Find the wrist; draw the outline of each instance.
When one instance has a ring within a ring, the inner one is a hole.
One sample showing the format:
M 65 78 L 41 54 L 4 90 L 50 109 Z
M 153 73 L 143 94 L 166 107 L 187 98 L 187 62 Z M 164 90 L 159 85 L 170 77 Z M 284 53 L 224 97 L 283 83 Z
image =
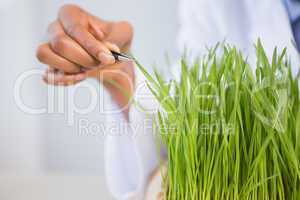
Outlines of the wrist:
M 119 106 L 120 110 L 124 113 L 125 116 L 128 120 L 128 112 L 131 102 L 132 97 L 135 89 L 135 79 L 134 68 L 133 63 L 123 62 L 125 63 L 117 63 L 111 66 L 106 67 L 93 72 L 88 72 L 89 74 L 88 76 L 97 80 L 104 86 L 109 93 L 115 103 Z

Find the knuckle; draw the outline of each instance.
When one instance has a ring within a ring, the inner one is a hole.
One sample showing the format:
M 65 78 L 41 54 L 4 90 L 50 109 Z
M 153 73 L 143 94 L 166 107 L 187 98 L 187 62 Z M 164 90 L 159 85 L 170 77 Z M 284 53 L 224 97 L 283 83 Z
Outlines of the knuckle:
M 36 52 L 36 56 L 39 61 L 43 63 L 46 59 L 47 57 L 47 53 L 45 45 L 41 45 L 37 48 Z
M 59 35 L 55 36 L 51 42 L 51 46 L 54 51 L 58 53 L 63 53 L 65 51 L 67 44 L 67 42 L 68 38 L 64 35 Z
M 75 4 L 66 4 L 60 7 L 62 8 L 59 9 L 59 13 L 62 13 L 67 12 L 71 10 L 76 10 L 80 8 Z
M 121 21 L 120 24 L 125 27 L 128 32 L 132 34 L 133 34 L 134 30 L 133 25 L 128 21 Z
M 53 28 L 55 24 L 55 22 L 52 22 L 48 25 L 47 30 L 48 35 L 49 34 Z
M 52 33 L 57 31 L 59 24 L 60 23 L 56 20 L 52 22 L 48 25 L 47 29 L 47 33 L 51 35 Z
M 72 25 L 66 28 L 66 30 L 67 34 L 73 37 L 76 37 L 79 33 L 80 35 L 81 30 L 83 29 L 82 25 L 78 24 L 73 24 L 75 25 Z

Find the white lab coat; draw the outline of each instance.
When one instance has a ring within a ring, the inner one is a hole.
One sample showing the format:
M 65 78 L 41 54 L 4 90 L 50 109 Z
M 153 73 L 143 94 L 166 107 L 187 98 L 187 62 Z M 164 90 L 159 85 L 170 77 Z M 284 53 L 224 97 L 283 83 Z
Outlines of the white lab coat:
M 286 47 L 288 48 L 288 53 L 294 66 L 293 71 L 295 74 L 298 70 L 298 54 L 291 42 L 293 37 L 286 9 L 280 0 L 220 0 L 216 1 L 208 0 L 181 0 L 179 3 L 179 12 L 180 28 L 178 40 L 179 49 L 182 50 L 186 47 L 196 56 L 206 51 L 204 46 L 212 46 L 218 42 L 223 40 L 240 48 L 249 58 L 252 63 L 254 60 L 254 45 L 259 37 L 262 41 L 269 58 L 276 44 L 279 49 Z M 135 96 L 135 100 L 150 112 L 146 113 L 138 108 L 136 105 L 132 105 L 130 111 L 130 117 L 128 125 L 132 126 L 134 130 L 119 129 L 119 135 L 108 135 L 106 141 L 105 152 L 107 180 L 112 193 L 117 199 L 124 200 L 131 199 L 142 200 L 144 191 L 150 174 L 158 166 L 157 149 L 153 134 L 151 127 L 155 109 L 157 109 L 158 104 L 143 83 L 145 79 L 139 71 L 137 71 L 137 88 Z M 114 126 L 126 122 L 121 114 L 112 114 L 107 122 Z M 115 105 L 111 105 L 114 110 L 118 109 Z

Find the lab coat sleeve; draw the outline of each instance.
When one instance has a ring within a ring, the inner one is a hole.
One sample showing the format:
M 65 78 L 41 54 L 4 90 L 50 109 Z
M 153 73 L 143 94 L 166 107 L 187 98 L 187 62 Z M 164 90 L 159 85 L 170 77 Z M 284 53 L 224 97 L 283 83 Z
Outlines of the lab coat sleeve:
M 143 199 L 143 197 L 149 176 L 159 164 L 159 159 L 156 139 L 153 130 L 154 117 L 158 106 L 158 104 L 146 85 L 144 76 L 137 70 L 136 79 L 136 88 L 133 102 L 130 108 L 129 117 L 129 122 L 127 122 L 121 113 L 116 113 L 109 116 L 107 124 L 111 127 L 110 130 L 114 130 L 116 131 L 111 131 L 107 134 L 105 144 L 105 159 L 107 183 L 113 196 L 117 199 L 124 200 L 129 200 L 134 199 L 139 200 Z M 112 104 L 111 110 L 119 110 L 116 104 Z

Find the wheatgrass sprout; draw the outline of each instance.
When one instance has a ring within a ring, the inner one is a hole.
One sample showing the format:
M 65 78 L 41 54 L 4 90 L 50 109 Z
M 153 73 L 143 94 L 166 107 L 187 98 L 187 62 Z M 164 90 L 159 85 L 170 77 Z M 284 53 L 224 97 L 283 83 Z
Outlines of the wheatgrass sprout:
M 187 59 L 182 57 L 181 66 L 181 81 L 166 81 L 156 73 L 152 76 L 138 63 L 138 67 L 142 70 L 148 80 L 150 89 L 161 104 L 162 109 L 157 115 L 160 134 L 168 153 L 167 166 L 167 173 L 165 177 L 164 196 L 166 200 L 274 200 L 278 199 L 291 200 L 300 200 L 300 116 L 299 83 L 298 79 L 293 77 L 290 64 L 287 58 L 285 49 L 279 53 L 275 48 L 272 60 L 269 61 L 259 40 L 256 46 L 257 64 L 254 72 L 240 51 L 228 45 L 221 45 L 209 51 L 203 59 L 198 59 L 192 64 L 188 64 Z

